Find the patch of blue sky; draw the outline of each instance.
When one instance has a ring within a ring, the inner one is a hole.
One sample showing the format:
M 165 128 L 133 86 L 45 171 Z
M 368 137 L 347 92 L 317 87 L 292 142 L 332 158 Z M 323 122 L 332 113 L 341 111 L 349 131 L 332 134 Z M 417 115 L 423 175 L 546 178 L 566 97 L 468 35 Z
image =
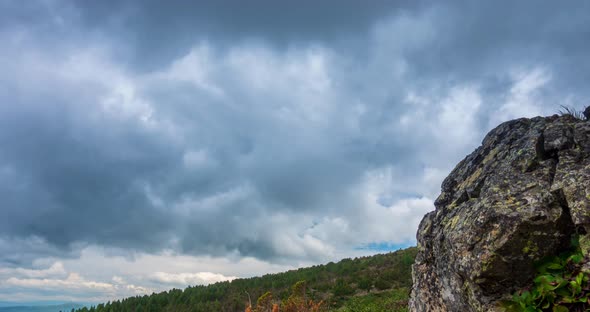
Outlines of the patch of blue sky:
M 415 246 L 415 242 L 411 242 L 409 241 L 407 242 L 402 243 L 384 242 L 373 242 L 363 245 L 356 247 L 355 250 L 368 250 L 380 252 L 384 252 L 395 251 L 400 249 L 404 249 L 413 246 Z

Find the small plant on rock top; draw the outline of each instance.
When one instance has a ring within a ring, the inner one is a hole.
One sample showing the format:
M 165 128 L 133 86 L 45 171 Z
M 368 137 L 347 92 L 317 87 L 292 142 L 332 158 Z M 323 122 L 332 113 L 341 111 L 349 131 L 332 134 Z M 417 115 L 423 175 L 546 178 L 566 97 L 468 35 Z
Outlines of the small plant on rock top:
M 577 119 L 583 120 L 587 119 L 585 115 L 584 111 L 581 111 L 574 108 L 562 105 L 561 106 L 562 109 L 559 110 L 559 114 L 563 116 L 571 116 Z

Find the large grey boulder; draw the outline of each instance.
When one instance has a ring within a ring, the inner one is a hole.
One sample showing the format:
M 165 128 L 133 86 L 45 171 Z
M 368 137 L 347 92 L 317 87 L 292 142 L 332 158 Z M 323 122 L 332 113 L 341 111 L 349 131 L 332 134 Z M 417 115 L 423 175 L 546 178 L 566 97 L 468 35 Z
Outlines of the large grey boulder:
M 483 141 L 482 145 L 460 162 L 442 184 L 442 192 L 435 202 L 436 210 L 426 215 L 420 224 L 417 236 L 419 252 L 413 267 L 413 287 L 410 302 L 410 311 L 422 312 L 435 311 L 499 311 L 498 301 L 509 297 L 511 293 L 529 284 L 535 273 L 533 263 L 549 255 L 555 255 L 569 247 L 572 233 L 590 231 L 590 123 L 570 116 L 556 116 L 514 120 L 502 124 L 490 132 Z

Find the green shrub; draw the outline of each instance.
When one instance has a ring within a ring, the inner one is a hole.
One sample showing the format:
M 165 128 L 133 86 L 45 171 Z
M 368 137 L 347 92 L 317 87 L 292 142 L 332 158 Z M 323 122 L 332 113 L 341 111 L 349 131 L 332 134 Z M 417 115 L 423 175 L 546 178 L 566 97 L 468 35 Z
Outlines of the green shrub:
M 502 307 L 509 312 L 544 312 L 549 311 L 556 312 L 579 311 L 588 311 L 590 308 L 590 272 L 583 270 L 583 265 L 586 261 L 579 245 L 579 240 L 576 235 L 572 241 L 572 250 L 564 253 L 558 256 L 546 259 L 537 265 L 537 276 L 534 278 L 532 287 L 519 291 L 513 295 L 513 299 L 502 303 Z
M 409 288 L 399 288 L 379 293 L 375 293 L 362 296 L 357 296 L 353 297 L 344 304 L 345 305 L 336 311 L 340 312 L 381 312 L 385 311 L 392 312 L 408 312 Z
M 334 295 L 335 296 L 339 297 L 340 296 L 348 296 L 354 293 L 355 292 L 353 288 L 345 281 L 342 279 L 338 279 L 332 291 Z
M 373 285 L 372 281 L 370 278 L 364 277 L 360 279 L 358 283 L 358 288 L 366 291 L 370 291 Z
M 382 277 L 380 277 L 375 281 L 374 286 L 379 290 L 384 290 L 388 289 L 392 287 L 392 283 Z

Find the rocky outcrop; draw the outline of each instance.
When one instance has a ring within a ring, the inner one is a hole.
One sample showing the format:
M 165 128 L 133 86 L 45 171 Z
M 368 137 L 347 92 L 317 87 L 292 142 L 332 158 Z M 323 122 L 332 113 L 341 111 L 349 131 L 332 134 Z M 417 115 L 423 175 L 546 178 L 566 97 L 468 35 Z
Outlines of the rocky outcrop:
M 423 312 L 434 311 L 498 311 L 497 302 L 530 283 L 535 272 L 533 263 L 549 255 L 557 254 L 569 247 L 572 234 L 576 232 L 583 234 L 590 230 L 590 123 L 568 115 L 514 120 L 502 124 L 490 132 L 483 141 L 482 145 L 460 162 L 442 184 L 442 192 L 435 202 L 436 210 L 426 215 L 420 225 L 417 236 L 419 252 L 413 267 L 413 286 L 409 311 Z

